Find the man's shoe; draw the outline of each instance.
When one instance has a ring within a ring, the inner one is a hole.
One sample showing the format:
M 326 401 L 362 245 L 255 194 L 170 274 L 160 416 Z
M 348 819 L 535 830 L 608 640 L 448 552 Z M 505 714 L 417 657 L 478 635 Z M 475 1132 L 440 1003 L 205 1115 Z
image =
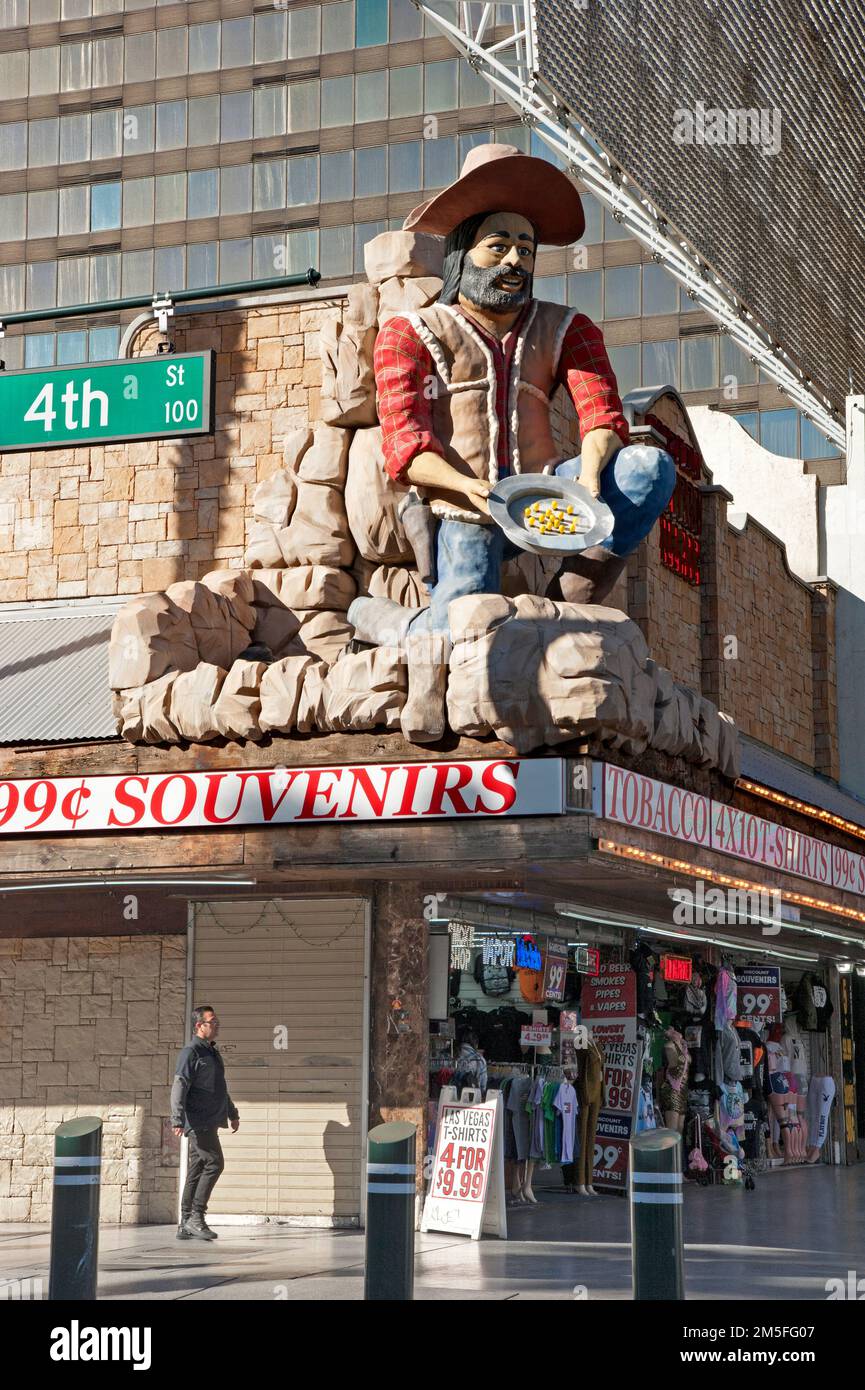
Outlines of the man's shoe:
M 184 1222 L 184 1228 L 188 1233 L 190 1237 L 210 1241 L 217 1238 L 216 1233 L 211 1230 L 207 1225 L 202 1214 L 195 1212 Z
M 188 1240 L 192 1238 L 191 1234 L 186 1229 L 186 1222 L 189 1217 L 182 1216 L 176 1232 L 176 1238 L 179 1240 Z

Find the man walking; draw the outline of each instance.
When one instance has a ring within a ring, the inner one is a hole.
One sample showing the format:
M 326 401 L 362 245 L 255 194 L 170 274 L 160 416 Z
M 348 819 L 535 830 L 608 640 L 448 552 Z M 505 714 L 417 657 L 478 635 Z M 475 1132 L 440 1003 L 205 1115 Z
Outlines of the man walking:
M 175 1135 L 185 1134 L 189 1141 L 187 1174 L 181 1201 L 181 1220 L 177 1232 L 177 1239 L 216 1239 L 216 1233 L 207 1226 L 205 1216 L 210 1195 L 224 1167 L 224 1159 L 217 1129 L 230 1126 L 232 1134 L 238 1130 L 239 1116 L 227 1090 L 223 1059 L 216 1046 L 220 1023 L 210 1005 L 196 1007 L 192 1014 L 193 1039 L 179 1054 L 170 1099 L 171 1121 Z

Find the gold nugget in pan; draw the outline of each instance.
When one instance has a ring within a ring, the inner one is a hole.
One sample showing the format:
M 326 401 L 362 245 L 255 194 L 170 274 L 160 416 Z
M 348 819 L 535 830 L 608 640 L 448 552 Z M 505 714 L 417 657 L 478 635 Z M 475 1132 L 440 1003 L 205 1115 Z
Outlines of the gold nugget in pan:
M 561 502 L 556 499 L 538 500 L 526 506 L 523 511 L 523 519 L 528 528 L 537 530 L 541 535 L 573 535 L 584 534 L 591 528 L 591 521 L 574 504 Z

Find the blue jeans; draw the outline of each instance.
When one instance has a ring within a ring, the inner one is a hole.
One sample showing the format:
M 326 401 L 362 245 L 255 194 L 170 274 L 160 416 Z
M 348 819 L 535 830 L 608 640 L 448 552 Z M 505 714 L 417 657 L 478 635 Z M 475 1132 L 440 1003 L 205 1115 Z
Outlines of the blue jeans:
M 501 592 L 501 569 L 503 562 L 521 553 L 497 525 L 486 525 L 454 520 L 439 521 L 436 536 L 437 582 L 430 590 L 430 604 L 410 625 L 411 636 L 425 632 L 448 633 L 448 607 L 454 599 L 472 594 Z M 615 523 L 611 535 L 600 544 L 620 558 L 631 553 L 648 533 L 669 501 L 675 484 L 675 467 L 670 455 L 653 447 L 634 445 L 621 448 L 601 472 L 601 496 L 613 512 Z M 572 464 L 561 464 L 554 472 L 564 478 L 579 478 L 579 458 Z

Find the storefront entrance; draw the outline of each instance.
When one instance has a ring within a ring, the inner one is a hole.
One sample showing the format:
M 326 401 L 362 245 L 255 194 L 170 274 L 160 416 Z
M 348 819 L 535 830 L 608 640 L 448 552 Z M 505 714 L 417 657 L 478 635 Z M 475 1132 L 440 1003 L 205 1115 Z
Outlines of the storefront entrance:
M 368 970 L 369 911 L 363 898 L 279 899 L 199 902 L 192 905 L 189 1006 L 212 1004 L 221 1019 L 220 1049 L 225 1057 L 228 1085 L 241 1117 L 239 1132 L 222 1134 L 226 1166 L 211 1203 L 212 1218 L 284 1218 L 303 1225 L 354 1225 L 360 1220 L 367 1106 Z

